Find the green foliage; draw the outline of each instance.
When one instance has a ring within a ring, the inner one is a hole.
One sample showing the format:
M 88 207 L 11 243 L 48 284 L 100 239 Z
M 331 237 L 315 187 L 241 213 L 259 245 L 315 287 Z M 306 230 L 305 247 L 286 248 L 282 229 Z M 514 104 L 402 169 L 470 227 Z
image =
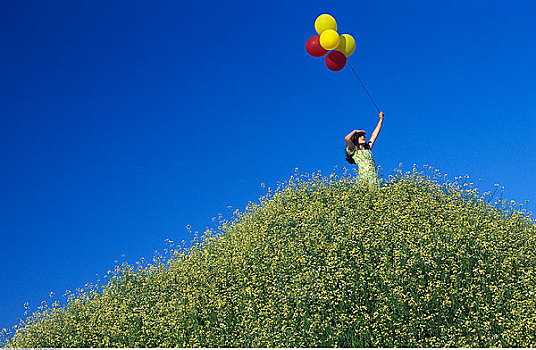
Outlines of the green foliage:
M 349 176 L 295 176 L 258 204 L 249 204 L 244 213 L 236 212 L 233 221 L 222 222 L 217 232 L 210 230 L 189 249 L 179 247 L 170 251 L 171 258 L 156 257 L 151 265 L 131 266 L 124 264 L 111 273 L 108 285 L 90 287 L 70 296 L 66 306 L 44 307 L 21 324 L 4 344 L 13 347 L 382 347 L 536 347 L 536 314 L 535 299 L 536 277 L 536 227 L 531 216 L 523 211 L 492 204 L 473 189 L 436 180 L 441 177 L 436 173 L 433 178 L 415 171 L 404 174 L 400 173 L 379 189 L 365 188 Z

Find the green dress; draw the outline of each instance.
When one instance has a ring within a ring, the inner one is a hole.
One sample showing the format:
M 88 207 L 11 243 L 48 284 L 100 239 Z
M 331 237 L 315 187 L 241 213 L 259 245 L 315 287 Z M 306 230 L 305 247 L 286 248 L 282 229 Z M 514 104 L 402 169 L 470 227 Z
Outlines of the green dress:
M 366 184 L 379 188 L 379 180 L 378 173 L 372 153 L 370 149 L 366 149 L 362 150 L 357 148 L 352 152 L 347 147 L 346 151 L 350 154 L 358 167 L 358 177 L 360 182 Z

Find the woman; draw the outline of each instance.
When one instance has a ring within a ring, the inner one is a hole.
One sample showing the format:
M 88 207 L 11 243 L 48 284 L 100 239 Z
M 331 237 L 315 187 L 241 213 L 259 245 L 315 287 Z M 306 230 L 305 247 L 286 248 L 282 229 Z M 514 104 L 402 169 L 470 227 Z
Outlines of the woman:
M 358 165 L 359 172 L 358 175 L 360 182 L 369 184 L 375 187 L 379 187 L 379 182 L 378 173 L 371 150 L 381 129 L 384 115 L 382 111 L 379 114 L 379 121 L 368 142 L 367 143 L 364 130 L 355 130 L 349 133 L 345 138 L 347 144 L 346 151 L 346 159 L 349 163 Z

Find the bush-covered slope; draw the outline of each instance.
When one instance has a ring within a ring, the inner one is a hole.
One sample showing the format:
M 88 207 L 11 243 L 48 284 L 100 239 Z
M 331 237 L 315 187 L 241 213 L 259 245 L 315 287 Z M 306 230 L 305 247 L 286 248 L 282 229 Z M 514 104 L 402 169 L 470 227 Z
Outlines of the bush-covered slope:
M 27 320 L 10 339 L 9 347 L 258 347 L 407 347 L 414 346 L 443 347 L 536 346 L 536 228 L 532 219 L 520 210 L 498 210 L 476 196 L 476 192 L 446 184 L 441 185 L 414 173 L 398 177 L 378 191 L 363 188 L 350 178 L 312 176 L 306 179 L 294 178 L 274 195 L 261 201 L 261 205 L 251 205 L 233 221 L 223 224 L 220 231 L 207 233 L 203 242 L 188 250 L 175 250 L 168 261 L 144 267 L 122 266 L 107 286 L 74 295 L 66 307 L 49 308 Z

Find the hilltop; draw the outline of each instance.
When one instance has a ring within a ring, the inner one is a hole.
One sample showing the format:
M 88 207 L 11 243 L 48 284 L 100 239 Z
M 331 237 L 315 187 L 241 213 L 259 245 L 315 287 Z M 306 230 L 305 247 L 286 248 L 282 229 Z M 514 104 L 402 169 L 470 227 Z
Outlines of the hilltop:
M 23 322 L 5 344 L 14 347 L 366 347 L 536 347 L 536 227 L 532 218 L 526 211 L 496 203 L 465 186 L 443 182 L 415 171 L 393 177 L 378 191 L 363 187 L 350 176 L 295 176 L 257 204 L 250 203 L 243 213 L 237 212 L 232 220 L 222 222 L 218 230 L 209 230 L 189 248 L 179 247 L 169 252 L 167 259 L 157 258 L 150 264 L 118 266 L 105 286 L 95 286 L 71 296 L 66 306 L 54 305 L 39 311 Z

